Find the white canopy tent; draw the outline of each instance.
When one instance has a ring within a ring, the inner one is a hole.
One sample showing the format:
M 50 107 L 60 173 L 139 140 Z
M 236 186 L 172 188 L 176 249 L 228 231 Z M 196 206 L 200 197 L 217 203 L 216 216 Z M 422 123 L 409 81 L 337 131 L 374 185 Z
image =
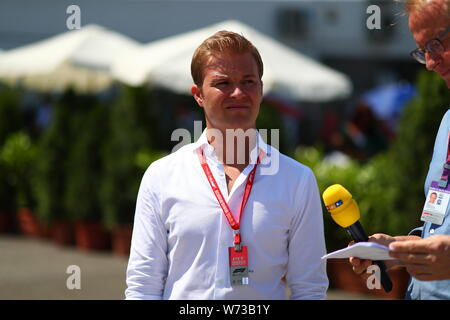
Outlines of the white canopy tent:
M 96 25 L 89 25 L 77 30 L 69 31 L 42 41 L 4 52 L 0 56 L 0 79 L 12 83 L 16 83 L 39 90 L 60 90 L 70 86 L 82 91 L 93 92 L 107 88 L 114 80 L 110 71 L 110 67 L 117 56 L 127 55 L 129 51 L 136 50 L 141 44 L 120 34 Z
M 145 83 L 155 84 L 175 91 L 179 93 L 188 93 L 192 83 L 190 72 L 190 63 L 194 50 L 205 39 L 220 30 L 233 31 L 243 35 L 253 43 L 259 50 L 264 63 L 264 74 L 263 79 L 265 93 L 272 91 L 300 101 L 317 102 L 324 102 L 334 99 L 349 97 L 352 90 L 351 82 L 347 76 L 313 60 L 243 24 L 233 20 L 228 20 L 208 27 L 174 36 L 147 44 L 116 61 L 112 68 L 113 75 L 121 81 L 131 85 L 141 85 Z

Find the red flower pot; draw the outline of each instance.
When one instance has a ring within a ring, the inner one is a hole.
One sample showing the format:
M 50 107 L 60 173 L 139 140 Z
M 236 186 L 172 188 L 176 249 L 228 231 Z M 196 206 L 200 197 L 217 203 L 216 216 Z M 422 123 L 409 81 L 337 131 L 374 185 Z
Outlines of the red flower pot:
M 28 236 L 40 238 L 48 238 L 50 235 L 50 229 L 48 226 L 42 225 L 31 210 L 27 208 L 21 208 L 17 211 L 18 221 L 18 226 L 20 231 L 24 234 Z
M 131 225 L 121 225 L 113 229 L 112 234 L 112 248 L 114 253 L 121 256 L 129 256 L 130 251 L 132 234 L 133 226 Z
M 110 248 L 110 235 L 103 227 L 100 223 L 96 222 L 75 222 L 75 242 L 77 247 L 82 250 L 106 250 Z
M 55 243 L 62 246 L 70 246 L 75 244 L 75 241 L 74 228 L 72 224 L 68 222 L 60 221 L 55 221 L 54 223 L 53 221 L 51 228 L 52 238 Z

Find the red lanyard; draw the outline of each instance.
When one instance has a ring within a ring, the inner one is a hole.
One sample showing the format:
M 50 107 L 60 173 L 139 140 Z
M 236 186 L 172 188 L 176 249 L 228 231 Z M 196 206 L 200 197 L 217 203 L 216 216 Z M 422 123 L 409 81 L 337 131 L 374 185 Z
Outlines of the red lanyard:
M 247 202 L 253 185 L 256 172 L 257 165 L 259 164 L 260 159 L 258 156 L 258 160 L 248 177 L 244 192 L 243 198 L 241 204 L 239 215 L 237 221 L 235 220 L 229 207 L 219 188 L 215 179 L 207 163 L 201 148 L 200 147 L 197 151 L 200 162 L 209 183 L 231 227 L 234 231 L 234 243 L 237 250 L 239 252 L 241 247 L 240 226 L 240 222 L 244 208 Z
M 444 163 L 442 174 L 439 183 L 439 187 L 444 188 L 446 188 L 447 187 L 450 174 L 450 131 L 449 133 L 447 151 L 447 155 L 445 165 Z

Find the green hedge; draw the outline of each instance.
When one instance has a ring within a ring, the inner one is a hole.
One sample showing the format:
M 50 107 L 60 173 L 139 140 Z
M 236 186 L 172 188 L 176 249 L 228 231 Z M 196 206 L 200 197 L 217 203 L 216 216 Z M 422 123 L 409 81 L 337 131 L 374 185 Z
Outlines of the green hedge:
M 295 156 L 297 160 L 309 166 L 315 173 L 321 194 L 328 186 L 338 183 L 342 185 L 350 191 L 360 207 L 361 215 L 361 221 L 368 234 L 380 232 L 392 235 L 405 235 L 413 228 L 422 225 L 420 218 L 421 211 L 425 200 L 423 187 L 431 158 L 435 139 L 441 119 L 450 105 L 450 92 L 440 77 L 433 73 L 425 71 L 418 75 L 418 97 L 405 108 L 400 122 L 396 140 L 392 143 L 387 151 L 376 156 L 364 163 L 352 161 L 346 166 L 341 167 L 324 161 L 324 155 L 319 148 L 309 148 L 297 149 Z M 324 218 L 328 251 L 344 247 L 350 239 L 344 231 L 334 223 L 324 208 Z
M 41 222 L 48 224 L 57 221 L 93 220 L 103 222 L 109 229 L 121 223 L 132 223 L 138 188 L 144 172 L 150 163 L 167 153 L 152 149 L 157 137 L 158 125 L 154 118 L 154 112 L 150 92 L 145 88 L 123 87 L 112 104 L 101 103 L 97 96 L 79 94 L 69 89 L 56 99 L 49 127 L 34 142 L 20 121 L 23 116 L 20 112 L 20 94 L 19 90 L 2 87 L 0 91 L 0 139 L 0 197 L 1 203 L 0 210 L 14 211 L 19 207 L 26 206 L 34 211 Z
M 2 85 L 0 83 L 0 154 L 4 144 L 12 134 L 21 130 L 23 125 L 22 117 L 23 117 L 19 104 L 20 102 L 20 96 L 18 91 Z M 8 165 L 0 156 L 0 211 L 13 212 L 15 211 L 17 206 L 16 191 L 16 185 L 15 178 Z
M 104 180 L 102 152 L 104 145 L 108 138 L 109 128 L 109 111 L 106 106 L 100 103 L 91 96 L 84 96 L 80 101 L 79 109 L 76 113 L 72 111 L 72 129 L 73 135 L 70 149 L 67 155 L 65 176 L 67 177 L 64 198 L 64 206 L 71 220 L 101 222 L 103 217 L 103 205 L 100 198 L 100 189 L 103 178 Z
M 402 217 L 401 213 L 395 208 L 394 201 L 397 195 L 396 189 L 388 182 L 389 178 L 389 161 L 386 154 L 380 155 L 365 164 L 361 164 L 356 161 L 350 161 L 346 166 L 339 166 L 323 160 L 325 155 L 318 148 L 312 147 L 307 148 L 298 148 L 295 154 L 295 158 L 300 162 L 310 167 L 313 171 L 316 177 L 321 195 L 326 188 L 334 184 L 341 184 L 351 193 L 357 202 L 361 212 L 361 222 L 368 233 L 371 234 L 379 232 L 390 234 L 401 234 L 407 232 L 415 224 L 410 221 L 405 221 Z M 332 220 L 330 215 L 323 206 L 325 233 L 328 250 L 335 250 L 344 247 L 351 240 L 345 231 Z
M 103 207 L 103 223 L 109 230 L 120 224 L 133 224 L 136 200 L 141 180 L 146 168 L 153 160 L 161 155 L 158 151 L 153 151 L 154 141 L 159 137 L 155 136 L 157 124 L 151 113 L 152 101 L 149 91 L 145 88 L 122 86 L 117 102 L 111 107 L 109 122 L 110 133 L 103 150 L 103 176 L 100 187 L 100 194 Z
M 62 221 L 71 221 L 70 217 L 64 203 L 65 194 L 67 189 L 67 175 L 68 177 L 67 165 L 68 155 L 72 147 L 75 135 L 71 124 L 72 118 L 75 117 L 78 109 L 76 106 L 76 93 L 68 89 L 61 97 L 54 107 L 50 124 L 48 128 L 41 136 L 38 142 L 41 156 L 37 160 L 37 175 L 34 188 L 38 204 L 36 213 L 41 222 L 48 224 L 55 220 Z

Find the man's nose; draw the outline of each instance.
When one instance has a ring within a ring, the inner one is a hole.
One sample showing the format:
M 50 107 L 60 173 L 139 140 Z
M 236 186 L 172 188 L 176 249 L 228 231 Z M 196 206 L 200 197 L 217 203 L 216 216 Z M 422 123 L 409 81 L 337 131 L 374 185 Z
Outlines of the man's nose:
M 428 51 L 425 55 L 426 61 L 426 66 L 427 70 L 432 71 L 433 71 L 440 62 L 441 61 L 441 57 L 440 54 L 428 53 Z
M 231 96 L 236 98 L 241 97 L 245 95 L 244 92 L 243 88 L 239 85 L 235 85 L 232 89 Z

